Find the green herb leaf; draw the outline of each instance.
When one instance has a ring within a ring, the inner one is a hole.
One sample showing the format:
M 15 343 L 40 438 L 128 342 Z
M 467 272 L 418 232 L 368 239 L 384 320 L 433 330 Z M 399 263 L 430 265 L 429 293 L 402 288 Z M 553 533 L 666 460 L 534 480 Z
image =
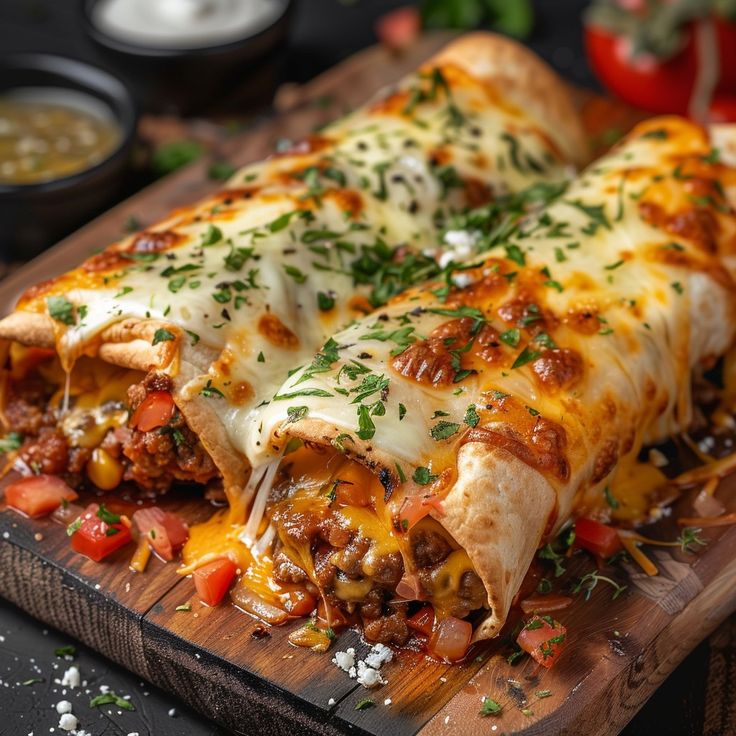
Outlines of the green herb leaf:
M 76 653 L 76 647 L 72 645 L 66 645 L 59 647 L 55 648 L 54 652 L 55 656 L 59 657 L 74 656 Z
M 113 704 L 120 709 L 130 711 L 134 711 L 135 707 L 130 701 L 119 696 L 111 691 L 94 697 L 90 700 L 89 707 L 94 708 L 108 704 Z
M 481 708 L 478 714 L 484 717 L 500 714 L 502 710 L 502 706 L 496 701 L 489 697 L 484 697 L 482 703 Z
M 20 448 L 23 443 L 23 435 L 14 431 L 9 433 L 2 438 L 0 438 L 0 454 L 12 452 Z
M 427 467 L 420 467 L 422 466 L 416 468 L 414 472 L 412 477 L 413 481 L 419 485 L 427 485 L 436 480 L 438 476 L 431 473 Z
M 459 424 L 442 420 L 432 427 L 430 431 L 430 434 L 435 441 L 439 441 L 447 439 L 456 433 L 460 427 Z
M 168 330 L 164 328 L 160 328 L 155 331 L 154 336 L 152 341 L 152 345 L 154 346 L 162 342 L 172 341 L 176 339 L 175 335 Z
M 120 523 L 120 515 L 114 513 L 109 511 L 104 504 L 100 504 L 99 508 L 96 514 L 98 518 L 102 520 L 105 523 L 111 525 Z
M 223 239 L 223 235 L 222 231 L 211 223 L 209 223 L 207 228 L 202 237 L 201 246 L 210 246 L 219 242 Z
M 477 426 L 480 420 L 480 417 L 477 412 L 475 403 L 468 406 L 464 418 L 464 423 L 470 427 L 473 428 Z
M 368 709 L 375 706 L 375 702 L 370 698 L 366 698 L 359 701 L 355 706 L 355 710 L 359 711 Z
M 53 319 L 69 326 L 75 325 L 76 321 L 74 306 L 65 296 L 51 296 L 46 299 L 48 313 Z

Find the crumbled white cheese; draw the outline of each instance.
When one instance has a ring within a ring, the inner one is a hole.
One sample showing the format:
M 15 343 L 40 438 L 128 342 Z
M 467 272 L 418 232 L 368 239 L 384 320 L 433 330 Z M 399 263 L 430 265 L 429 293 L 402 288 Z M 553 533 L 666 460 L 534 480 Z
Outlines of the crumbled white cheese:
M 367 688 L 372 688 L 385 683 L 381 676 L 379 671 L 368 666 L 364 661 L 360 660 L 357 665 L 357 682 Z
M 66 713 L 60 716 L 59 727 L 60 728 L 65 731 L 72 731 L 76 730 L 78 724 L 78 720 L 75 716 L 70 713 Z
M 472 284 L 474 280 L 468 273 L 464 272 L 453 273 L 452 278 L 453 284 L 458 288 L 465 288 Z
M 106 694 L 110 691 L 110 687 L 106 685 L 101 685 L 100 684 L 99 689 L 102 694 Z
M 355 649 L 351 647 L 344 651 L 337 651 L 332 661 L 337 667 L 346 672 L 349 672 L 352 667 L 353 669 L 355 662 Z
M 173 718 L 174 717 L 177 715 L 176 709 L 173 708 L 168 711 L 168 716 Z
M 438 262 L 441 268 L 445 268 L 451 261 L 458 261 L 471 256 L 474 250 L 480 234 L 474 231 L 456 230 L 450 230 L 445 233 L 444 238 L 444 242 L 448 247 L 439 257 Z
M 70 713 L 72 710 L 72 704 L 66 700 L 62 700 L 57 703 L 55 707 L 58 714 L 62 715 L 66 713 Z
M 132 732 L 128 734 L 126 735 L 128 736 L 139 736 L 139 732 Z
M 66 670 L 61 681 L 62 686 L 71 688 L 73 689 L 80 686 L 81 681 L 80 672 L 76 666 L 72 666 Z
M 384 644 L 379 643 L 374 645 L 364 660 L 366 665 L 375 669 L 380 669 L 382 665 L 391 661 L 393 657 L 393 651 Z
M 328 706 L 332 706 L 336 704 L 336 700 L 335 699 L 331 697 L 328 701 Z
M 384 701 L 384 705 L 386 706 L 390 706 L 392 703 L 392 702 L 391 698 L 386 698 Z

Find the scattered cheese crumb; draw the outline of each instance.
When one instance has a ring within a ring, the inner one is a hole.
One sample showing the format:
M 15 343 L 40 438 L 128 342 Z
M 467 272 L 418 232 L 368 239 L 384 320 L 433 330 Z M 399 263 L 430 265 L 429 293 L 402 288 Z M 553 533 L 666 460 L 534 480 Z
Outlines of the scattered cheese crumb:
M 80 674 L 78 669 L 75 665 L 66 670 L 61 681 L 62 686 L 71 688 L 73 689 L 80 686 L 81 680 Z
M 447 725 L 448 724 L 450 720 L 450 716 L 448 715 L 447 715 L 444 720 L 445 725 Z
M 337 651 L 332 661 L 336 666 L 346 672 L 348 672 L 354 667 L 355 661 L 355 649 L 351 647 L 344 651 Z
M 99 689 L 102 694 L 106 694 L 109 692 L 110 688 L 109 686 L 105 685 L 101 685 L 99 688 Z
M 72 712 L 72 705 L 69 701 L 63 700 L 57 703 L 55 707 L 58 714 L 62 715 L 68 713 Z
M 126 735 L 128 736 L 139 736 L 139 732 L 132 732 L 128 734 Z
M 390 662 L 393 658 L 393 651 L 384 644 L 379 643 L 374 645 L 364 660 L 367 665 L 375 669 L 380 669 L 383 664 Z
M 171 708 L 168 712 L 168 716 L 173 718 L 174 717 L 177 715 L 176 709 L 175 708 Z
M 443 676 L 442 675 L 439 679 L 440 682 L 444 684 L 445 683 L 447 682 L 447 678 Z
M 60 718 L 59 724 L 59 728 L 65 731 L 71 731 L 76 730 L 78 724 L 78 720 L 75 716 L 70 713 L 64 713 Z
M 362 660 L 359 660 L 357 666 L 357 682 L 367 688 L 372 688 L 385 683 L 380 674 L 379 671 L 370 667 Z
M 336 700 L 335 699 L 331 697 L 328 701 L 328 706 L 332 706 L 336 704 Z
M 390 706 L 392 703 L 392 702 L 391 698 L 386 698 L 384 701 L 384 705 L 386 706 Z

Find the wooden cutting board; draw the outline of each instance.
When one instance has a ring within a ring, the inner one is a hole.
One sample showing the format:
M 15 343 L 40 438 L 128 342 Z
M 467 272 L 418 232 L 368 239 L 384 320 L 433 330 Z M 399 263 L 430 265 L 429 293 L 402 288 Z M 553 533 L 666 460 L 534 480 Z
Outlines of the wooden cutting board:
M 517 666 L 508 665 L 503 640 L 480 645 L 465 664 L 450 666 L 429 659 L 420 652 L 402 651 L 382 670 L 388 684 L 370 693 L 331 663 L 332 652 L 354 646 L 359 656 L 369 649 L 352 630 L 341 634 L 328 655 L 291 647 L 286 637 L 296 624 L 269 630 L 269 637 L 258 637 L 263 626 L 232 606 L 204 607 L 197 600 L 191 580 L 177 576 L 176 566 L 153 559 L 144 575 L 127 571 L 129 551 L 121 551 L 100 565 L 72 552 L 64 528 L 48 520 L 30 521 L 0 505 L 0 593 L 32 615 L 72 635 L 151 682 L 175 694 L 207 716 L 235 731 L 262 735 L 303 733 L 328 735 L 348 733 L 401 736 L 440 734 L 610 734 L 620 730 L 683 657 L 736 608 L 736 527 L 707 530 L 701 535 L 709 543 L 693 555 L 670 549 L 654 552 L 661 573 L 652 579 L 630 568 L 624 594 L 612 601 L 612 588 L 598 584 L 588 601 L 579 595 L 572 606 L 558 614 L 568 629 L 568 650 L 550 672 L 535 666 L 528 658 Z M 427 35 L 410 53 L 397 57 L 378 47 L 360 53 L 303 87 L 281 90 L 275 102 L 279 115 L 223 143 L 219 154 L 238 166 L 263 157 L 279 138 L 296 138 L 357 105 L 383 86 L 414 68 L 448 40 L 447 34 Z M 74 266 L 92 252 L 117 239 L 131 215 L 144 226 L 217 188 L 206 176 L 208 161 L 201 161 L 136 194 L 1 283 L 0 314 L 9 310 L 24 287 Z M 625 130 L 642 115 L 591 93 L 574 92 L 591 135 L 603 146 L 611 128 Z M 161 503 L 193 523 L 208 518 L 213 509 L 195 495 L 176 493 Z M 717 495 L 732 510 L 736 510 L 736 483 L 723 483 Z M 674 539 L 678 533 L 674 522 L 666 520 L 649 533 L 663 539 Z M 482 718 L 478 711 L 486 695 L 503 706 L 499 715 Z M 591 560 L 574 559 L 568 574 L 571 579 L 591 570 Z M 672 513 L 691 515 L 691 499 L 685 497 Z M 358 702 L 371 697 L 375 706 L 356 710 Z M 175 610 L 189 602 L 191 611 Z

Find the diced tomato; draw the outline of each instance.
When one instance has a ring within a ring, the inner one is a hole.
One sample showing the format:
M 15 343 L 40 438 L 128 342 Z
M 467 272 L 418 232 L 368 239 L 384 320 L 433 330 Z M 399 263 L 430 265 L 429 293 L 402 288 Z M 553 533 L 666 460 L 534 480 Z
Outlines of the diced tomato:
M 472 626 L 469 622 L 450 616 L 438 621 L 430 637 L 428 648 L 431 654 L 442 659 L 452 662 L 458 661 L 464 657 L 469 647 L 472 636 Z
M 39 475 L 24 478 L 8 485 L 5 490 L 5 497 L 8 505 L 32 518 L 44 516 L 56 510 L 65 501 L 69 502 L 74 501 L 78 498 L 78 494 L 59 477 L 51 475 Z
M 134 412 L 130 421 L 131 426 L 142 432 L 147 432 L 159 427 L 166 425 L 174 414 L 175 406 L 173 399 L 170 393 L 165 391 L 155 391 L 148 394 Z
M 98 562 L 132 541 L 129 525 L 125 523 L 126 519 L 110 511 L 104 506 L 92 502 L 77 520 L 70 525 L 67 530 L 71 537 L 72 549 Z
M 620 550 L 622 546 L 618 534 L 615 529 L 589 518 L 581 517 L 575 523 L 575 546 L 585 549 L 602 558 L 608 558 Z
M 540 664 L 548 668 L 552 666 L 566 646 L 566 628 L 557 621 L 548 616 L 533 616 L 526 623 L 517 638 L 518 645 Z
M 317 601 L 310 593 L 303 589 L 295 588 L 288 590 L 283 597 L 283 605 L 287 612 L 292 616 L 297 617 L 301 617 L 310 615 L 317 605 Z
M 432 634 L 435 618 L 434 610 L 432 606 L 425 606 L 407 619 L 407 625 L 411 628 L 420 633 L 429 636 Z
M 158 507 L 151 507 L 138 510 L 133 514 L 132 521 L 141 537 L 145 537 L 155 553 L 167 562 L 173 560 L 175 555 L 188 539 L 189 535 L 188 525 L 176 514 L 165 511 Z
M 418 36 L 421 30 L 421 17 L 419 9 L 413 6 L 405 6 L 396 9 L 380 17 L 375 25 L 376 36 L 382 44 L 392 50 L 403 50 L 412 44 Z
M 201 601 L 208 606 L 216 606 L 223 598 L 232 584 L 236 574 L 236 565 L 228 558 L 221 558 L 196 569 L 193 574 L 195 586 Z

